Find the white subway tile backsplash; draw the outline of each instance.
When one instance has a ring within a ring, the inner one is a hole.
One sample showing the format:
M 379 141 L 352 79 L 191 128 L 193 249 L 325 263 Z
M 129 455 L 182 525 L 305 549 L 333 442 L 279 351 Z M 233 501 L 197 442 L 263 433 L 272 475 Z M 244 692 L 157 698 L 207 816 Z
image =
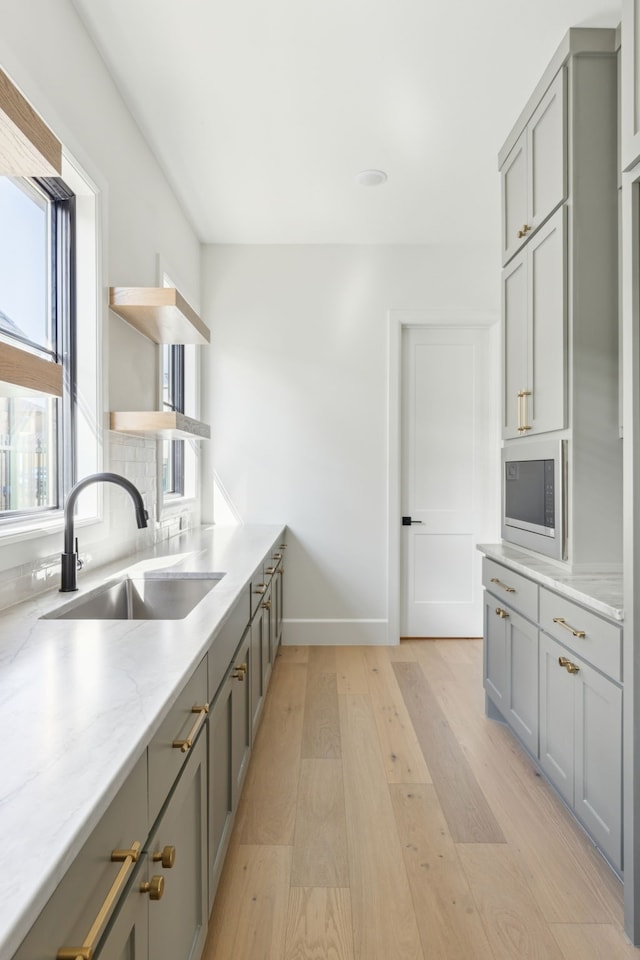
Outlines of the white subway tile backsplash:
M 178 508 L 158 522 L 157 461 L 157 447 L 156 441 L 109 432 L 109 471 L 123 475 L 137 486 L 141 493 L 149 516 L 148 529 L 137 531 L 129 497 L 111 496 L 109 510 L 110 534 L 107 540 L 99 543 L 92 543 L 83 552 L 81 532 L 79 537 L 80 555 L 87 568 L 94 569 L 188 530 L 200 523 L 199 506 L 196 502 Z M 61 533 L 59 551 L 47 557 L 39 557 L 31 563 L 24 563 L 0 574 L 0 609 L 29 598 L 35 594 L 51 589 L 60 577 Z

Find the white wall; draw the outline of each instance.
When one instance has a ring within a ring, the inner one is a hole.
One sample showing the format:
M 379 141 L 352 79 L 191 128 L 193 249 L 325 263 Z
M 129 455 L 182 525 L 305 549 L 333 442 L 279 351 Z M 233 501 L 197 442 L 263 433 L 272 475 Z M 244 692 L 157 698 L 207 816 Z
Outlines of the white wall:
M 500 311 L 495 251 L 466 248 L 402 246 L 208 246 L 203 251 L 203 313 L 213 332 L 202 415 L 212 423 L 213 459 L 220 480 L 242 522 L 285 521 L 289 527 L 286 642 L 386 642 L 388 539 L 388 309 Z M 211 490 L 205 489 L 205 516 L 211 509 Z
M 200 243 L 195 234 L 69 0 L 0 0 L 0 64 L 99 188 L 102 223 L 101 290 L 102 348 L 100 362 L 103 381 L 103 428 L 110 409 L 153 409 L 157 404 L 158 377 L 155 346 L 106 309 L 108 285 L 156 285 L 158 281 L 158 258 L 180 285 L 182 293 L 198 309 L 200 289 Z M 105 560 L 143 543 L 146 535 L 138 533 L 121 491 L 111 486 L 105 493 L 106 512 L 113 522 L 85 530 L 80 540 L 92 546 L 92 556 Z M 40 568 L 61 551 L 61 532 L 49 536 L 0 547 L 0 568 L 3 580 L 19 577 L 26 583 L 36 563 Z M 140 460 L 149 442 L 131 440 L 129 453 L 124 448 L 122 439 L 114 436 L 114 459 L 123 464 Z M 105 469 L 110 464 L 109 433 L 104 429 Z M 147 483 L 150 498 L 156 495 L 155 476 Z M 165 533 L 151 530 L 146 536 L 147 541 Z M 33 590 L 42 585 L 33 578 Z

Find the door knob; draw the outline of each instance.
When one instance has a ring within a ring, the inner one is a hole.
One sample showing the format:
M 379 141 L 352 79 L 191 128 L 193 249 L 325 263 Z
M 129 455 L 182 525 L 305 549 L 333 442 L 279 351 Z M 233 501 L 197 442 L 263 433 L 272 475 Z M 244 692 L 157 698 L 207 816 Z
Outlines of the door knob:
M 413 524 L 421 524 L 424 522 L 420 520 L 414 520 L 409 516 L 402 516 L 402 526 L 409 526 Z

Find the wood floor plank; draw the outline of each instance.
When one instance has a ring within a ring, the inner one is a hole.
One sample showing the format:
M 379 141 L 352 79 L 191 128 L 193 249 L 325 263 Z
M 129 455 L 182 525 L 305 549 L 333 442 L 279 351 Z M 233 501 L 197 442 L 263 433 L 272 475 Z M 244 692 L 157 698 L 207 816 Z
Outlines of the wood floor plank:
M 350 895 L 347 889 L 317 888 L 306 888 L 298 887 L 291 890 L 287 922 L 284 960 L 354 960 Z
M 430 683 L 435 683 L 441 681 L 456 681 L 456 664 L 451 662 L 444 656 L 437 640 L 426 639 L 414 643 L 416 661 L 420 663 Z
M 316 760 L 302 759 L 300 771 L 291 881 L 292 886 L 309 887 L 349 887 L 347 844 L 342 764 L 340 760 Z
M 328 759 L 341 757 L 340 731 L 337 686 L 336 650 L 332 647 L 312 647 L 309 653 L 305 699 L 304 720 L 301 757 L 307 759 Z
M 347 829 L 349 841 L 349 867 L 354 937 L 354 960 L 424 960 L 409 886 L 390 796 L 385 780 L 383 764 L 370 699 L 362 696 L 348 695 L 339 697 L 343 753 L 343 768 Z
M 292 844 L 295 826 L 307 667 L 303 664 L 277 660 L 274 668 L 262 720 L 248 771 L 243 795 L 246 801 L 242 827 L 241 842 L 247 844 Z
M 252 845 L 240 845 L 233 848 L 224 869 L 228 876 L 225 881 L 225 895 L 216 897 L 210 921 L 209 932 L 202 960 L 281 960 L 284 954 L 286 925 L 290 887 L 291 848 L 286 846 Z
M 310 646 L 301 646 L 281 644 L 278 650 L 277 657 L 287 662 L 306 663 L 308 662 Z
M 452 837 L 455 842 L 504 843 L 505 839 L 502 831 L 492 812 L 467 760 L 442 711 L 419 665 L 408 663 L 394 663 L 393 667 L 432 779 Z
M 436 649 L 440 656 L 448 663 L 455 666 L 466 665 L 474 665 L 477 661 L 476 651 L 477 645 L 473 642 L 473 638 L 447 638 L 433 641 Z
M 613 960 L 637 960 L 640 955 L 638 949 L 633 947 L 619 929 L 609 924 L 573 924 L 564 923 L 550 925 L 551 932 L 560 946 L 564 960 Z
M 528 877 L 529 885 L 547 922 L 598 923 L 622 923 L 622 886 L 546 781 L 539 774 L 532 760 L 505 726 L 488 719 L 467 684 L 448 683 L 435 686 L 436 695 L 508 842 L 519 857 Z
M 430 783 L 432 779 L 419 744 L 390 661 L 387 648 L 369 647 L 365 652 L 368 685 L 383 757 L 387 783 Z
M 416 659 L 414 646 L 415 642 L 410 640 L 406 640 L 402 639 L 398 645 L 383 647 L 387 652 L 390 662 L 412 662 Z
M 456 848 L 482 920 L 495 960 L 565 960 L 557 942 L 531 894 L 524 874 L 510 848 L 505 844 L 458 844 Z
M 431 960 L 460 960 L 467 957 L 476 960 L 493 960 L 493 955 L 465 875 L 460 863 L 433 785 L 427 784 L 391 785 L 390 790 L 424 953 Z
M 368 686 L 365 657 L 364 653 L 366 648 L 362 646 L 349 646 L 336 648 L 337 682 L 337 694 L 353 694 L 364 695 L 368 694 Z

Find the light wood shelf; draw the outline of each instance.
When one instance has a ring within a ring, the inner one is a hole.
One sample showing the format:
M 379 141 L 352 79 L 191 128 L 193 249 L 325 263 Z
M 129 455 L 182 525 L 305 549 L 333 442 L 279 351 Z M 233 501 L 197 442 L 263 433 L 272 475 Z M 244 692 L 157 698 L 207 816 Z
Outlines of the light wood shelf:
M 9 79 L 7 75 L 0 68 L 0 175 L 11 176 L 59 176 L 61 172 L 62 149 L 59 141 Z
M 110 429 L 114 431 L 161 439 L 210 439 L 211 432 L 209 425 L 189 417 L 181 413 L 169 411 L 112 411 L 110 415 Z
M 109 306 L 114 312 L 151 340 L 159 344 L 205 344 L 210 342 L 210 331 L 201 319 L 175 287 L 111 287 Z
M 63 373 L 61 364 L 46 360 L 4 342 L 0 342 L 0 396 L 16 397 L 50 395 L 61 397 L 63 390 Z

